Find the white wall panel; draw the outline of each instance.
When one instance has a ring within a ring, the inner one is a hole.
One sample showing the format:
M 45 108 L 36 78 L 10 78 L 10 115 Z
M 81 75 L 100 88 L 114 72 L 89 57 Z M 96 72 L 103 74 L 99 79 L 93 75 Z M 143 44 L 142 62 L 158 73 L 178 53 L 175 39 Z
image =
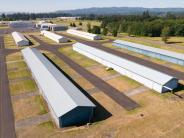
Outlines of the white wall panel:
M 165 83 L 169 82 L 174 77 L 169 76 L 165 74 L 154 70 L 135 63 L 130 61 L 128 61 L 114 55 L 107 53 L 104 51 L 79 43 L 77 43 L 73 45 L 73 50 L 74 50 L 96 61 L 104 65 L 105 66 L 113 68 L 115 70 L 121 74 L 126 76 L 137 81 L 142 84 L 156 91 L 161 93 L 162 91 L 162 87 L 163 87 Z M 155 78 L 155 76 L 159 76 L 159 78 Z M 174 87 L 173 89 L 177 86 L 175 85 L 172 86 Z M 161 79 L 163 80 L 158 80 Z

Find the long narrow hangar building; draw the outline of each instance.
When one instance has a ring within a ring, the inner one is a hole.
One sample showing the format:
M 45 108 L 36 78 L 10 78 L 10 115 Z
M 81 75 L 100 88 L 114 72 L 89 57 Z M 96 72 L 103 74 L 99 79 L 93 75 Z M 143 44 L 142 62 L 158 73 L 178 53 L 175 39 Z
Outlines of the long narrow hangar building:
M 48 30 L 53 31 L 66 31 L 68 28 L 68 26 L 60 25 L 57 24 L 53 24 L 49 26 L 50 29 Z
M 177 64 L 184 66 L 184 54 L 176 53 L 177 52 L 172 52 L 170 51 L 157 48 L 155 48 L 148 46 L 143 45 L 130 42 L 119 40 L 115 40 L 114 42 L 114 46 L 115 46 L 126 49 L 130 51 L 131 51 L 142 54 L 148 56 L 152 57 L 166 61 Z
M 90 46 L 79 43 L 77 43 L 73 45 L 73 50 L 74 50 L 98 62 L 108 67 L 110 67 L 112 68 L 121 74 L 126 76 L 140 83 L 141 83 L 149 88 L 154 90 L 160 93 L 171 91 L 177 87 L 178 85 L 178 79 L 175 78 L 166 74 L 160 72 L 144 66 L 122 58 L 117 56 L 98 49 Z
M 43 30 L 42 32 L 41 30 L 41 34 L 46 37 L 58 43 L 64 43 L 68 42 L 68 39 L 67 38 L 60 35 L 56 34 L 55 33 Z
M 28 39 L 24 37 L 24 35 L 18 32 L 14 32 L 13 31 L 12 36 L 17 46 L 28 46 L 29 44 L 29 40 Z
M 32 73 L 33 77 L 35 80 L 40 90 L 40 92 L 43 96 L 48 104 L 53 119 L 59 127 L 63 127 L 85 123 L 89 122 L 92 118 L 93 116 L 93 111 L 96 106 L 70 81 L 67 77 L 63 74 L 41 53 L 36 49 L 32 48 L 26 48 L 21 51 L 25 60 L 28 66 Z
M 77 30 L 72 29 L 68 29 L 67 32 L 67 33 L 81 37 L 91 40 L 101 40 L 101 36 L 99 36 L 95 34 L 90 33 Z

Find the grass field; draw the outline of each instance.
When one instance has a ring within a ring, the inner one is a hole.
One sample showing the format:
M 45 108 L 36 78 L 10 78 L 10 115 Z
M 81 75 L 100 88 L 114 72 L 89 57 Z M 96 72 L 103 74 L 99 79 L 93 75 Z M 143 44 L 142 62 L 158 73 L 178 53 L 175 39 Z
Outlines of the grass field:
M 29 77 L 31 78 L 31 73 L 27 70 L 25 68 L 24 70 L 20 70 L 8 72 L 8 78 L 11 80 L 20 78 L 24 77 L 22 78 Z
M 37 88 L 35 82 L 32 80 L 22 80 L 20 81 L 14 82 L 10 82 L 10 89 L 11 95 L 15 95 L 24 93 L 29 92 L 33 92 L 37 90 Z
M 132 42 L 141 44 L 157 48 L 159 48 L 167 50 L 176 52 L 180 53 L 184 53 L 184 49 L 179 49 L 178 47 L 170 46 L 164 46 L 162 43 L 158 44 L 151 42 L 149 42 L 147 41 L 135 39 L 135 37 L 122 37 L 118 38 L 118 39 Z M 146 36 L 146 38 L 144 37 L 145 40 L 148 38 Z M 181 47 L 183 47 L 182 45 Z M 148 39 L 149 41 L 149 38 Z
M 7 34 L 5 35 L 4 36 L 4 40 L 5 48 L 10 49 L 22 49 L 27 47 L 29 46 L 21 46 L 21 47 L 16 45 L 16 44 L 11 34 Z M 26 37 L 30 40 L 31 44 L 30 46 L 33 47 L 39 46 L 39 43 L 34 40 L 34 39 L 29 36 L 25 34 Z
M 8 29 L 10 27 L 8 25 L 4 24 L 0 24 L 0 29 Z
M 164 137 L 174 137 L 179 138 L 184 136 L 183 130 L 184 128 L 183 122 L 184 118 L 183 116 L 184 112 L 184 100 L 172 94 L 161 94 L 148 90 L 148 91 L 132 96 L 135 101 L 141 105 L 141 107 L 135 110 L 131 111 L 127 111 L 120 106 L 114 101 L 109 97 L 100 91 L 92 94 L 92 97 L 108 111 L 105 111 L 110 113 L 113 115 L 106 119 L 98 122 L 93 123 L 88 127 L 85 126 L 69 128 L 57 129 L 52 122 L 46 122 L 39 125 L 23 129 L 17 131 L 17 137 L 26 137 L 30 138 L 35 137 L 39 138 L 44 137 L 61 137 L 65 138 L 69 137 L 73 138 L 100 137 L 124 137 L 128 138 L 137 137 L 145 138 Z M 115 72 L 105 72 L 105 68 L 97 63 L 92 61 L 87 58 L 75 53 L 70 47 L 65 47 L 67 48 L 60 49 L 60 51 L 82 66 L 86 68 L 91 72 L 95 74 L 100 77 L 103 77 L 107 75 L 113 75 Z M 50 52 L 42 51 L 43 52 L 68 74 L 82 87 L 85 89 L 92 88 L 94 87 L 85 80 L 80 80 L 82 79 L 80 75 L 70 68 L 61 60 L 56 56 Z M 140 86 L 141 85 L 128 78 L 121 76 L 120 77 L 106 81 L 111 85 L 116 88 L 123 91 L 129 91 Z M 22 109 L 24 109 L 26 113 L 28 109 L 33 110 L 32 115 L 40 114 L 40 106 L 37 106 L 38 110 L 34 108 L 33 103 L 40 103 L 38 102 L 33 102 L 29 105 L 32 107 L 25 108 L 23 102 L 20 104 L 22 105 L 21 112 L 23 112 Z M 104 113 L 102 110 L 98 110 L 96 116 L 101 116 L 103 119 Z M 180 90 L 177 94 L 181 95 L 184 94 L 184 90 Z M 93 68 L 94 65 L 98 67 L 97 68 Z M 86 62 L 90 62 L 86 65 Z
M 183 37 L 171 37 L 168 39 L 168 43 L 175 44 L 179 45 L 184 46 L 184 41 Z M 162 42 L 162 38 L 160 37 L 142 37 L 150 40 L 158 41 Z
M 71 20 L 65 20 L 55 19 L 57 20 L 53 20 L 52 19 L 53 23 L 65 25 L 69 26 L 71 22 L 72 23 L 75 23 L 77 27 L 81 27 L 82 29 L 86 31 L 87 27 L 87 24 L 90 23 L 91 25 L 92 26 L 96 26 L 94 25 L 99 26 L 101 25 L 101 22 L 97 21 L 82 20 L 73 20 L 75 21 Z M 79 23 L 82 22 L 82 26 L 79 26 Z
M 136 82 L 137 81 L 131 80 L 131 79 L 124 76 L 121 76 L 114 79 L 108 80 L 107 82 L 111 85 L 117 89 L 121 92 L 128 92 L 132 90 L 141 86 L 142 85 Z
M 22 54 L 19 52 L 15 52 L 17 53 L 14 53 L 10 55 L 6 56 L 6 62 L 17 61 L 23 60 Z
M 12 34 L 7 34 L 5 35 L 4 36 L 4 42 L 5 48 L 10 49 L 17 49 L 18 48 L 15 43 L 15 41 L 14 41 L 12 36 L 10 35 Z
M 85 67 L 93 66 L 94 65 L 98 63 L 94 61 L 89 59 L 82 55 L 72 50 L 72 47 L 67 47 L 65 48 L 60 48 L 59 51 L 64 54 L 65 54 L 71 58 L 73 58 L 71 59 L 77 62 L 77 63 L 84 66 Z
M 32 117 L 38 115 L 39 115 L 47 113 L 44 103 L 43 98 L 40 96 L 34 96 L 29 98 L 18 100 L 19 101 L 14 101 L 13 104 L 14 113 L 15 117 L 15 121 L 16 121 Z
M 21 62 L 9 63 L 7 65 L 7 69 L 11 69 L 18 68 L 16 69 L 26 68 L 27 67 L 25 62 L 23 61 L 19 61 Z

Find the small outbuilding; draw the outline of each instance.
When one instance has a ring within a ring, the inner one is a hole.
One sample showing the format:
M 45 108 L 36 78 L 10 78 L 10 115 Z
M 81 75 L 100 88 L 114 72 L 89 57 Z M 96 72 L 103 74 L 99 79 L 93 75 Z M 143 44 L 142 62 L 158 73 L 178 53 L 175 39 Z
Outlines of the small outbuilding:
M 101 40 L 102 39 L 100 35 L 99 37 L 98 35 L 86 32 L 77 30 L 75 29 L 69 29 L 68 28 L 67 33 L 81 37 L 91 40 Z
M 13 31 L 12 36 L 17 46 L 28 46 L 29 44 L 29 40 L 27 38 L 26 39 L 24 35 L 18 32 L 14 32 Z
M 171 91 L 173 91 L 178 85 L 178 79 L 177 79 L 174 77 L 158 71 L 144 66 L 128 60 L 110 53 L 104 51 L 81 43 L 77 43 L 73 45 L 73 50 L 74 50 L 106 66 L 110 68 L 112 68 L 121 74 L 126 76 L 148 87 L 149 88 L 154 90 L 160 93 Z
M 58 43 L 64 43 L 68 42 L 68 39 L 67 38 L 60 35 L 56 34 L 55 33 L 43 30 L 42 32 L 41 30 L 41 34 L 46 37 Z
M 32 75 L 40 90 L 40 92 L 43 96 L 47 103 L 50 110 L 51 115 L 58 127 L 64 127 L 82 124 L 85 123 L 89 123 L 93 117 L 94 109 L 96 107 L 83 93 L 79 88 L 75 85 L 60 71 L 41 53 L 36 49 L 34 48 L 26 48 L 21 51 L 23 55 L 24 59 L 32 73 Z

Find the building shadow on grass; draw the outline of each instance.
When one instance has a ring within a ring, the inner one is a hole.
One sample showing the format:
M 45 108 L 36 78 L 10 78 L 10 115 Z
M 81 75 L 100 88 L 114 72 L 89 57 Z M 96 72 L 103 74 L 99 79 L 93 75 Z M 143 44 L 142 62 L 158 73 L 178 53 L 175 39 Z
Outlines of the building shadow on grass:
M 29 42 L 29 46 L 33 46 L 34 45 L 32 41 L 26 36 L 24 36 Z
M 184 99 L 184 95 L 183 94 L 179 95 L 181 94 L 177 94 L 177 92 L 184 90 L 184 85 L 180 83 L 179 83 L 177 88 L 173 90 L 173 94 L 179 98 Z
M 179 41 L 175 42 L 167 42 L 167 44 L 181 44 L 182 42 L 183 41 Z
M 99 103 L 88 93 L 78 84 L 66 73 L 57 65 L 48 57 L 44 54 L 43 54 L 56 68 L 70 80 L 81 92 L 93 102 L 96 106 L 96 107 L 94 111 L 94 118 L 90 121 L 93 121 L 90 123 L 93 123 L 97 122 L 102 121 L 112 116 L 112 114 L 108 111 Z M 85 125 L 83 124 L 78 124 L 81 125 Z

